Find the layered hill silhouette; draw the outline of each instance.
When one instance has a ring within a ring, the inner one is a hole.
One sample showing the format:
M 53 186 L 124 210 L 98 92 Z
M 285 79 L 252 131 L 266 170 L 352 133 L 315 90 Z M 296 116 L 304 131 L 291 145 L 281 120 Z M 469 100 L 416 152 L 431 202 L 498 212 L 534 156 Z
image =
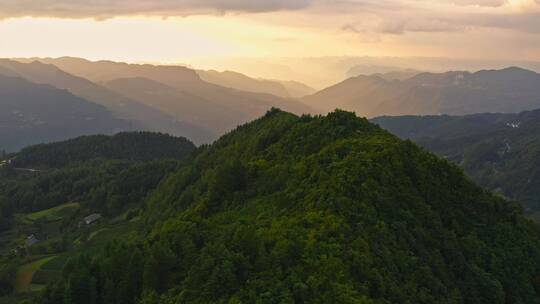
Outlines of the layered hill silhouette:
M 383 75 L 361 76 L 348 79 L 336 85 L 304 98 L 304 102 L 323 111 L 329 111 L 336 108 L 353 110 L 360 115 L 370 117 L 385 115 L 414 115 L 447 114 L 459 115 L 490 112 L 495 113 L 515 113 L 540 108 L 540 74 L 519 68 L 514 67 L 501 70 L 486 70 L 473 73 L 468 72 L 422 73 L 404 80 L 386 80 Z
M 147 104 L 147 105 L 168 113 L 184 121 L 188 121 L 194 124 L 204 126 L 217 132 L 224 132 L 233 128 L 243 121 L 249 120 L 250 116 L 242 108 L 232 107 L 223 104 L 219 102 L 215 102 L 213 98 L 206 99 L 171 86 L 146 78 L 121 78 L 102 83 L 107 88 L 118 93 Z
M 539 291 L 537 279 L 540 273 L 540 235 L 537 227 L 522 217 L 518 206 L 488 192 L 472 183 L 458 167 L 347 112 L 337 111 L 325 117 L 297 116 L 274 109 L 263 117 L 224 136 L 212 145 L 199 148 L 190 161 L 165 178 L 144 203 L 144 221 L 148 234 L 132 234 L 128 239 L 108 246 L 99 253 L 70 258 L 63 278 L 43 291 L 38 303 L 89 303 L 89 294 L 99 303 L 172 303 L 255 303 L 259 301 L 274 303 L 535 303 Z
M 41 62 L 54 65 L 67 72 L 90 80 L 94 82 L 107 84 L 115 89 L 116 93 L 134 98 L 139 102 L 149 106 L 160 105 L 160 109 L 178 119 L 186 119 L 190 117 L 178 111 L 188 107 L 199 113 L 204 113 L 208 110 L 208 104 L 217 105 L 223 118 L 218 118 L 214 116 L 202 117 L 202 114 L 193 117 L 194 121 L 187 120 L 188 123 L 198 123 L 200 119 L 212 120 L 217 119 L 216 125 L 202 125 L 217 134 L 222 134 L 241 124 L 253 119 L 263 114 L 272 107 L 279 107 L 300 114 L 313 112 L 313 109 L 296 100 L 263 93 L 247 92 L 210 83 L 202 80 L 195 70 L 180 66 L 165 66 L 130 64 L 107 61 L 92 62 L 83 59 L 66 57 L 55 59 L 35 59 Z M 162 94 L 154 89 L 160 84 L 182 92 L 172 92 L 168 90 Z M 123 88 L 133 88 L 138 85 L 138 92 L 143 94 L 134 94 L 129 90 L 127 91 Z M 142 91 L 152 92 L 153 99 L 147 99 L 148 95 Z M 226 124 L 218 122 L 227 120 Z M 174 101 L 170 96 L 174 94 Z
M 516 114 L 480 114 L 464 116 L 424 116 L 384 117 L 375 118 L 373 121 L 402 138 L 409 138 L 430 150 L 462 166 L 469 175 L 477 182 L 507 197 L 522 202 L 529 213 L 537 213 L 540 208 L 540 109 Z
M 75 96 L 67 91 L 58 89 L 48 85 L 35 84 L 21 78 L 4 76 L 0 69 L 0 149 L 13 151 L 32 144 L 49 141 L 65 139 L 84 134 L 109 133 L 130 129 L 129 123 L 117 118 L 104 107 Z
M 207 82 L 227 87 L 250 92 L 263 93 L 270 94 L 286 98 L 298 98 L 315 93 L 315 89 L 309 87 L 299 82 L 293 81 L 280 81 L 261 79 L 255 79 L 240 73 L 229 71 L 220 72 L 213 70 L 205 71 L 199 70 L 197 72 L 201 79 Z
M 135 100 L 131 99 L 81 77 L 75 76 L 66 72 L 51 64 L 46 64 L 36 61 L 32 61 L 29 63 L 21 63 L 16 61 L 4 59 L 0 61 L 1 72 L 18 76 L 36 83 L 48 84 L 58 88 L 68 90 L 75 95 L 104 106 L 112 112 L 118 118 L 130 121 L 132 130 L 148 130 L 159 131 L 188 137 L 198 143 L 212 141 L 217 135 L 202 126 L 196 126 L 180 120 L 155 108 L 149 106 Z
M 348 78 L 356 77 L 363 75 L 365 76 L 376 75 L 388 80 L 406 80 L 423 72 L 413 69 L 406 69 L 393 66 L 361 65 L 356 65 L 349 69 L 346 74 Z

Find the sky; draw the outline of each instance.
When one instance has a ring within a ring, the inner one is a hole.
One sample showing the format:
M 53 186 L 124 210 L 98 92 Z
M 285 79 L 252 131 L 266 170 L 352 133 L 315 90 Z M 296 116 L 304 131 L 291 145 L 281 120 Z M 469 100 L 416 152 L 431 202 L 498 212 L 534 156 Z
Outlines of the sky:
M 0 57 L 47 57 L 76 56 L 91 59 L 106 59 L 133 62 L 178 63 L 200 62 L 202 58 L 253 57 L 261 58 L 284 57 L 356 56 L 399 57 L 421 56 L 478 59 L 540 61 L 540 0 L 132 0 L 0 0 Z

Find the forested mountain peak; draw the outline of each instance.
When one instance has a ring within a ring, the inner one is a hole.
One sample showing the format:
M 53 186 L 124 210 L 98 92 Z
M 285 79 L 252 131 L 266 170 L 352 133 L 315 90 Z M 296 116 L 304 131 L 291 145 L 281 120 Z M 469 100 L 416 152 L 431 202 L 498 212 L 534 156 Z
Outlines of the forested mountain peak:
M 475 185 L 454 165 L 394 136 L 352 113 L 337 111 L 326 116 L 297 116 L 274 109 L 258 120 L 238 128 L 208 147 L 199 150 L 193 161 L 165 179 L 146 201 L 146 222 L 153 226 L 146 240 L 109 249 L 91 264 L 81 260 L 72 264 L 73 273 L 64 282 L 45 292 L 46 303 L 54 303 L 55 295 L 67 293 L 78 299 L 77 286 L 66 282 L 96 280 L 97 290 L 105 289 L 131 304 L 140 295 L 143 303 L 196 302 L 231 302 L 252 303 L 263 297 L 269 303 L 288 302 L 387 303 L 408 301 L 412 303 L 534 303 L 539 289 L 535 279 L 540 273 L 540 241 L 537 228 L 523 218 L 517 206 L 493 195 Z M 129 268 L 131 275 L 122 277 L 98 265 L 115 261 L 117 255 L 145 266 Z M 107 281 L 136 286 L 135 292 L 127 294 L 105 285 Z M 90 266 L 100 270 L 96 273 L 90 272 Z

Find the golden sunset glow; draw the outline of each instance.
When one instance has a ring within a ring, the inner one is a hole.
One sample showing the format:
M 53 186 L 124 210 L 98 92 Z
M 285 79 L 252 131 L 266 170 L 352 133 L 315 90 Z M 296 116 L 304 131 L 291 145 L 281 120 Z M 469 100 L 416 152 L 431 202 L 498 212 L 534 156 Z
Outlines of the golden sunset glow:
M 19 6 L 6 4 L 0 1 L 0 57 L 46 57 L 77 56 L 95 60 L 104 59 L 133 62 L 171 63 L 186 64 L 204 68 L 237 69 L 257 75 L 283 77 L 280 73 L 267 75 L 253 61 L 233 66 L 231 58 L 258 58 L 262 60 L 281 58 L 305 58 L 346 56 L 395 57 L 437 57 L 442 58 L 523 61 L 540 61 L 540 13 L 538 0 L 463 0 L 449 1 L 401 0 L 332 2 L 303 0 L 254 2 L 249 4 L 241 1 L 181 1 L 177 3 L 145 2 L 127 2 L 112 0 L 110 4 L 101 6 L 84 2 L 47 0 L 53 4 L 47 12 L 30 2 Z M 279 65 L 294 66 L 283 62 L 274 62 L 276 69 Z M 308 74 L 321 72 L 313 68 Z

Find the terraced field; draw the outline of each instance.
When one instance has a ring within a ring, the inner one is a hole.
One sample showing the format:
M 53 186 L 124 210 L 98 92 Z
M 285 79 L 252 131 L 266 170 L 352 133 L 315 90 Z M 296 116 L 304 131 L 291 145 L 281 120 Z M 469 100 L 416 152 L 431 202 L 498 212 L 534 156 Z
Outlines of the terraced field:
M 39 220 L 43 221 L 47 221 L 47 222 L 60 220 L 67 216 L 69 216 L 75 212 L 80 206 L 78 203 L 67 203 L 62 205 L 49 209 L 25 215 L 24 218 L 29 221 L 34 221 L 34 222 Z
M 16 277 L 15 291 L 18 293 L 39 291 L 45 285 L 35 284 L 31 284 L 35 273 L 44 265 L 55 258 L 57 256 L 48 256 L 36 260 L 30 263 L 23 265 L 18 269 Z

